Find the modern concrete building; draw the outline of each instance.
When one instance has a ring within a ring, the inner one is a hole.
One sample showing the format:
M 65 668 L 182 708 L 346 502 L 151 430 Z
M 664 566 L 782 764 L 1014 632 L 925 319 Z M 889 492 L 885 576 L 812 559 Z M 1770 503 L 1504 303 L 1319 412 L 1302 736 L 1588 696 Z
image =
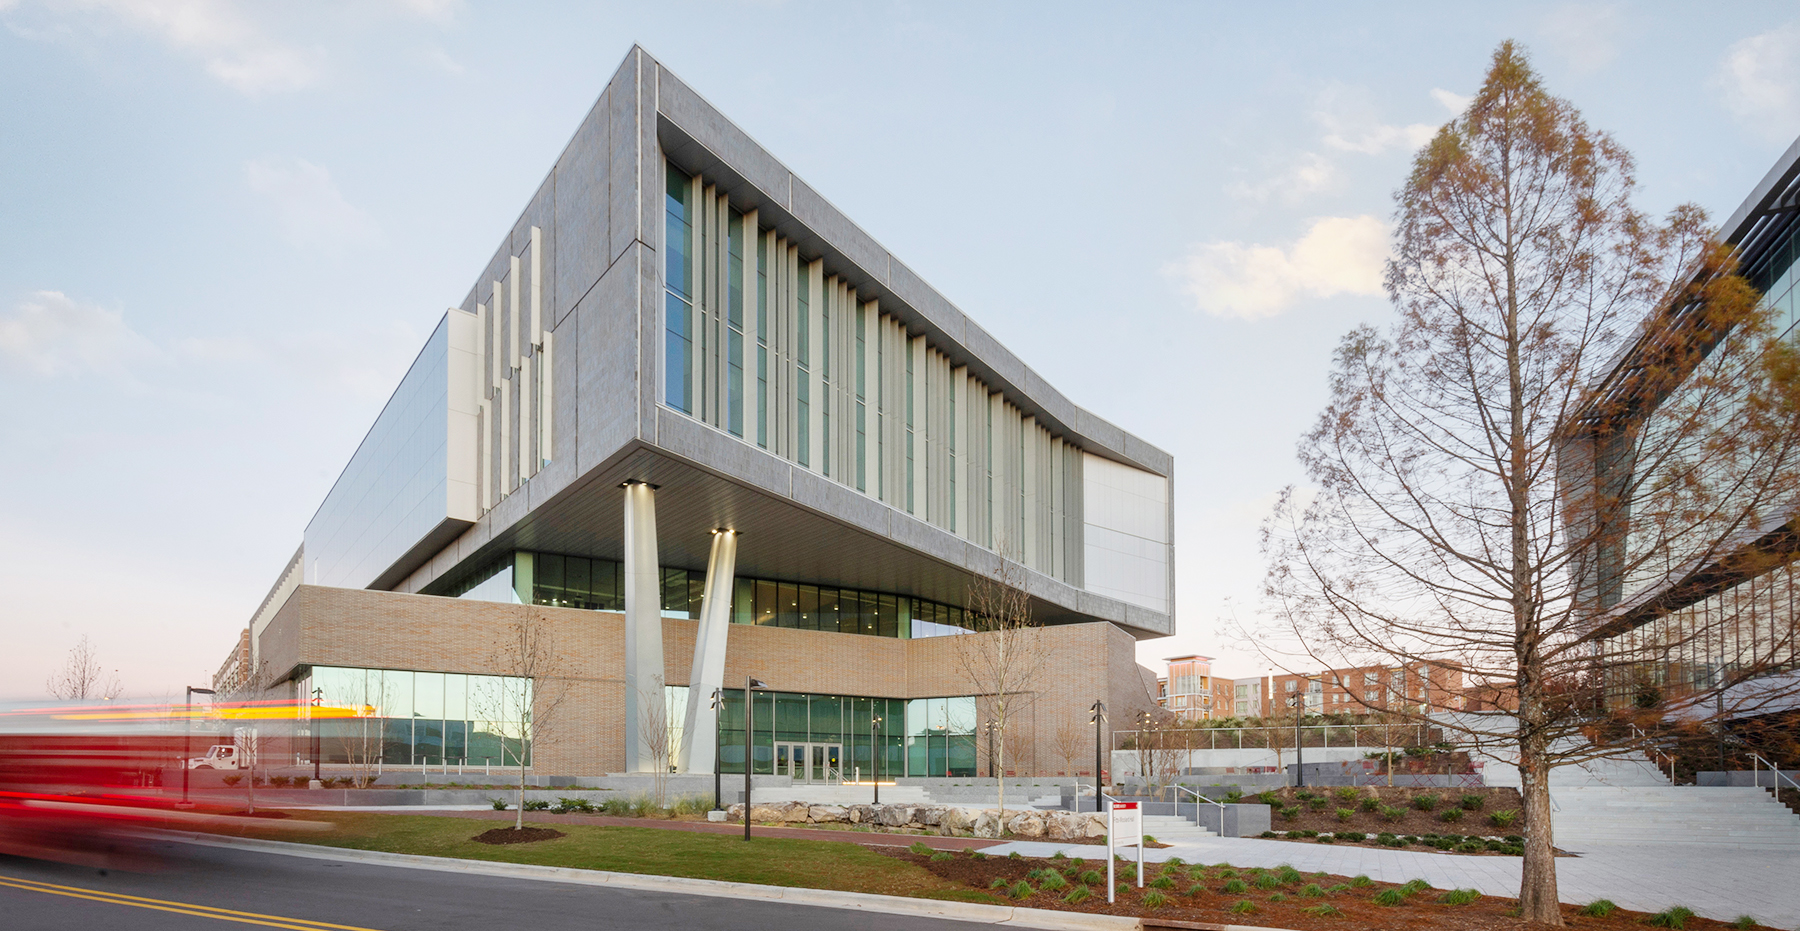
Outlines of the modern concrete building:
M 659 770 L 742 772 L 746 677 L 767 683 L 755 698 L 752 766 L 798 779 L 974 773 L 988 689 L 958 661 L 980 625 L 965 611 L 971 586 L 1013 579 L 1026 591 L 1046 669 L 1008 739 L 1019 773 L 1052 767 L 1047 736 L 1100 698 L 1120 721 L 1155 706 L 1133 646 L 1173 632 L 1172 456 L 1070 401 L 642 49 L 634 48 L 458 305 L 448 310 L 311 521 L 298 551 L 250 622 L 251 667 L 281 695 L 363 708 L 368 720 L 329 725 L 326 760 L 378 753 L 392 763 L 501 762 L 529 753 L 539 771 L 573 774 Z M 544 632 L 551 649 L 520 649 L 529 632 Z

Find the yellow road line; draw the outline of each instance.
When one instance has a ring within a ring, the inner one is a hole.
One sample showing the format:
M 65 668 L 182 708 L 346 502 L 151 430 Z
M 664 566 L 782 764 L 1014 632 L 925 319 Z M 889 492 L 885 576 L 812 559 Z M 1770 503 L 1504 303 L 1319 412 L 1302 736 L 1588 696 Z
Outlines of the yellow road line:
M 180 914 L 299 931 L 319 931 L 324 928 L 333 931 L 374 931 L 367 928 L 240 911 L 55 884 L 0 875 L 0 886 L 106 903 L 131 906 Z

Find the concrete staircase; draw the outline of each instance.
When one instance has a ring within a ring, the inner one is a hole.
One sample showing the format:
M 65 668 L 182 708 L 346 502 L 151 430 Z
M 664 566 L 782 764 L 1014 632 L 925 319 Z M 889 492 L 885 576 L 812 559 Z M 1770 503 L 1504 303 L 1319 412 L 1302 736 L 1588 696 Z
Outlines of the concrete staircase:
M 1144 834 L 1152 836 L 1162 843 L 1174 843 L 1218 836 L 1213 832 L 1201 826 L 1185 816 L 1162 816 L 1146 815 L 1142 818 Z
M 1644 786 L 1552 785 L 1554 843 L 1559 847 L 1578 851 L 1591 846 L 1634 845 L 1704 845 L 1743 848 L 1800 850 L 1800 816 L 1775 801 L 1767 790 L 1757 788 Z

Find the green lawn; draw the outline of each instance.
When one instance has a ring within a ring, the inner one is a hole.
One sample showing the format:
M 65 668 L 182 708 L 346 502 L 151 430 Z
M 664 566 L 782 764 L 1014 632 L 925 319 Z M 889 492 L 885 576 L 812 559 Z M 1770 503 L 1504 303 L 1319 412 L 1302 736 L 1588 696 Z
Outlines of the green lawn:
M 963 888 L 910 863 L 881 855 L 855 843 L 767 837 L 757 837 L 747 843 L 740 836 L 649 828 L 577 825 L 528 816 L 526 825 L 556 828 L 569 836 L 526 844 L 488 846 L 470 838 L 493 827 L 510 827 L 510 823 L 433 816 L 343 812 L 293 812 L 297 818 L 334 823 L 335 830 L 316 834 L 268 833 L 268 838 L 365 850 L 774 885 L 980 902 L 998 902 L 983 892 Z

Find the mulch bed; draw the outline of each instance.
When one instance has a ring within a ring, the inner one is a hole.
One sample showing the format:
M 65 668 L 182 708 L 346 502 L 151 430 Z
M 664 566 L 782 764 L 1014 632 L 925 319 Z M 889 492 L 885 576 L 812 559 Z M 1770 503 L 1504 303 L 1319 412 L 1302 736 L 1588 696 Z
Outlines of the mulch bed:
M 974 850 L 1011 842 L 1004 840 L 893 834 L 822 828 L 799 828 L 753 825 L 754 835 L 845 842 L 872 847 L 904 846 L 921 841 L 935 849 L 952 850 Z M 635 827 L 705 833 L 743 835 L 742 823 L 718 823 L 704 821 L 572 814 L 558 815 L 543 811 L 527 812 L 527 818 L 535 822 L 550 820 L 560 823 L 600 826 Z M 515 812 L 481 811 L 452 811 L 421 809 L 415 814 L 476 820 L 514 822 Z
M 1298 808 L 1292 816 L 1284 817 L 1278 809 L 1271 812 L 1273 829 L 1278 831 L 1313 830 L 1322 832 L 1359 831 L 1371 834 L 1387 832 L 1399 835 L 1416 835 L 1454 833 L 1498 836 L 1523 833 L 1523 815 L 1504 828 L 1489 823 L 1490 813 L 1524 810 L 1518 790 L 1508 787 L 1490 787 L 1475 789 L 1421 788 L 1395 788 L 1383 787 L 1356 787 L 1356 799 L 1347 801 L 1336 795 L 1341 787 L 1287 788 L 1272 790 L 1279 803 L 1275 808 Z M 1362 811 L 1362 799 L 1373 798 L 1378 805 L 1401 810 L 1398 820 L 1389 821 L 1378 811 Z M 1431 812 L 1414 808 L 1414 798 L 1433 795 L 1438 802 Z M 1478 796 L 1482 800 L 1478 809 L 1461 809 L 1462 796 Z M 1444 812 L 1453 809 L 1464 810 L 1458 821 L 1444 821 Z M 1339 821 L 1336 811 L 1344 807 L 1353 811 L 1348 820 Z M 1302 792 L 1325 797 L 1309 802 L 1298 797 Z M 1259 801 L 1261 794 L 1244 797 L 1245 802 Z
M 538 827 L 526 827 L 524 828 L 494 828 L 472 837 L 475 842 L 493 845 L 505 845 L 527 843 L 566 837 L 565 833 L 555 829 Z
M 886 849 L 882 854 L 909 861 L 943 878 L 989 894 L 1006 903 L 1044 909 L 1142 917 L 1146 927 L 1184 927 L 1180 922 L 1271 926 L 1300 931 L 1341 931 L 1405 929 L 1461 931 L 1520 930 L 1529 926 L 1508 913 L 1518 905 L 1515 899 L 1483 896 L 1469 904 L 1451 905 L 1439 901 L 1447 890 L 1424 888 L 1406 896 L 1400 904 L 1384 906 L 1374 900 L 1386 890 L 1405 888 L 1396 884 L 1375 882 L 1353 887 L 1349 877 L 1317 873 L 1299 874 L 1253 868 L 1235 869 L 1222 865 L 1146 864 L 1146 881 L 1153 884 L 1165 876 L 1172 880 L 1172 889 L 1138 888 L 1126 862 L 1117 864 L 1118 878 L 1128 884 L 1113 904 L 1106 901 L 1104 882 L 1089 886 L 1091 896 L 1075 905 L 1064 901 L 1087 869 L 1105 876 L 1105 859 L 977 858 L 966 852 L 938 860 L 903 849 Z M 1606 918 L 1581 916 L 1579 906 L 1562 906 L 1567 927 L 1597 931 L 1643 931 L 1646 915 L 1621 909 Z M 1686 919 L 1689 931 L 1712 931 L 1732 926 L 1698 917 Z M 1054 891 L 1044 890 L 1043 869 L 1058 872 L 1069 885 Z M 1032 889 L 1018 898 L 992 886 L 999 879 L 1009 886 L 1024 881 Z M 1157 908 L 1144 905 L 1145 894 L 1159 890 L 1169 901 Z M 1227 882 L 1244 882 L 1246 890 L 1226 892 Z M 1270 889 L 1256 885 L 1263 876 L 1278 880 Z M 1337 914 L 1308 912 L 1326 905 Z M 1249 911 L 1233 911 L 1233 906 L 1248 902 Z

